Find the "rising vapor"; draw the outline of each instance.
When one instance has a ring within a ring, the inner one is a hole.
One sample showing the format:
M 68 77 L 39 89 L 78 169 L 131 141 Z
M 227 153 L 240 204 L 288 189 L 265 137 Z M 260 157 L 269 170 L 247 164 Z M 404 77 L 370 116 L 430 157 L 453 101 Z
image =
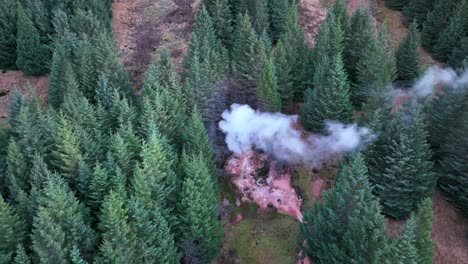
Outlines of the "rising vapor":
M 327 135 L 310 134 L 305 136 L 298 130 L 295 127 L 298 121 L 298 116 L 290 116 L 279 113 L 271 113 L 256 111 L 247 105 L 233 104 L 230 110 L 226 110 L 222 115 L 223 120 L 219 124 L 220 129 L 226 134 L 226 142 L 229 149 L 236 154 L 241 154 L 255 147 L 264 151 L 279 160 L 294 164 L 302 163 L 311 167 L 319 167 L 321 163 L 337 155 L 358 150 L 374 139 L 375 136 L 367 128 L 359 127 L 355 124 L 349 125 L 342 124 L 334 121 L 327 121 L 326 124 Z
M 424 74 L 416 83 L 411 90 L 413 97 L 420 98 L 425 98 L 434 94 L 437 86 L 442 85 L 453 90 L 466 89 L 468 85 L 468 70 L 465 70 L 463 73 L 459 74 L 454 70 L 450 68 L 442 68 L 435 66 L 428 68 Z

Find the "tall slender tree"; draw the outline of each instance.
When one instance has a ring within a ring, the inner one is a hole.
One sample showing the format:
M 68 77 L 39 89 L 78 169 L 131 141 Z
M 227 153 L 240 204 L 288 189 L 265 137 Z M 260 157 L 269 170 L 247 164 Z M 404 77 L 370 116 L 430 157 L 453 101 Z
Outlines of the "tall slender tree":
M 273 63 L 272 59 L 267 59 L 264 64 L 257 83 L 257 96 L 259 109 L 263 111 L 274 112 L 280 112 L 282 107 L 281 106 L 281 98 L 278 92 L 278 87 L 276 73 Z
M 0 3 L 0 17 L 2 18 L 0 21 L 0 69 L 16 69 L 16 45 L 17 23 L 17 8 L 16 6 L 17 2 L 15 1 L 2 0 Z
M 420 73 L 420 67 L 419 65 L 420 57 L 419 53 L 420 39 L 416 23 L 412 23 L 409 29 L 408 34 L 398 48 L 395 55 L 396 56 L 397 74 L 397 81 L 401 84 L 405 86 L 411 86 L 418 77 Z

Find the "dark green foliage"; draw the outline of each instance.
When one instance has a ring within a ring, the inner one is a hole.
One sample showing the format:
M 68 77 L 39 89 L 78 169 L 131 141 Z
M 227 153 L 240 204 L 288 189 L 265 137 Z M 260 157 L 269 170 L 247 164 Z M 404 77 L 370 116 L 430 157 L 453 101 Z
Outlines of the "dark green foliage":
M 468 64 L 468 37 L 464 37 L 464 38 L 460 40 L 459 44 L 452 50 L 452 53 L 448 61 L 449 65 L 455 68 L 461 68 Z
M 337 20 L 340 24 L 342 31 L 345 31 L 347 27 L 349 18 L 348 15 L 347 4 L 345 0 L 338 0 L 334 1 L 334 4 L 331 10 Z
M 40 258 L 42 263 L 50 263 L 55 259 L 68 259 L 69 257 L 67 252 L 72 249 L 73 245 L 77 246 L 82 255 L 90 258 L 95 246 L 96 236 L 90 225 L 90 218 L 89 211 L 81 202 L 80 204 L 64 180 L 57 176 L 50 176 L 48 180 L 43 192 L 43 196 L 39 198 L 39 207 L 33 223 L 33 235 L 34 253 Z M 58 249 L 57 254 L 50 254 L 50 247 Z M 49 228 L 54 230 L 53 233 L 48 233 Z M 59 240 L 55 240 L 53 235 L 56 235 Z
M 408 4 L 404 7 L 402 15 L 403 15 L 403 23 L 408 26 L 410 23 L 415 22 L 418 26 L 419 29 L 421 29 L 426 20 L 426 18 L 429 12 L 434 9 L 434 4 L 437 0 L 410 0 Z
M 16 35 L 17 29 L 16 25 L 17 21 L 16 15 L 17 12 L 16 1 L 2 0 L 0 3 L 0 65 L 0 69 L 16 69 Z
M 145 177 L 142 170 L 137 167 L 134 172 L 132 184 L 133 191 L 129 203 L 129 219 L 132 226 L 138 239 L 136 245 L 136 249 L 137 263 L 153 263 L 156 261 L 159 263 L 176 263 L 178 260 L 178 253 L 174 241 L 174 237 L 165 218 L 162 215 L 158 203 L 152 199 L 152 192 Z
M 449 19 L 452 15 L 452 11 L 458 1 L 454 1 L 436 0 L 434 5 L 434 9 L 427 16 L 426 21 L 423 27 L 421 34 L 421 41 L 422 45 L 427 51 L 432 52 L 434 47 L 438 41 L 441 34 L 449 23 Z
M 303 101 L 304 91 L 312 86 L 313 66 L 313 55 L 311 50 L 306 42 L 304 32 L 298 23 L 298 5 L 291 5 L 288 9 L 284 31 L 280 39 L 282 40 L 286 51 L 286 58 L 291 70 L 292 86 L 294 89 L 294 97 L 295 101 Z
M 211 13 L 213 24 L 214 29 L 218 38 L 223 45 L 227 48 L 229 48 L 232 42 L 232 30 L 233 32 L 232 23 L 233 17 L 229 5 L 229 0 L 215 0 L 213 5 L 211 8 Z M 199 37 L 204 37 L 202 36 L 196 36 Z M 198 27 L 198 22 L 197 25 Z
M 396 56 L 397 76 L 397 82 L 404 86 L 411 86 L 415 80 L 419 77 L 420 71 L 419 61 L 420 61 L 419 49 L 420 43 L 420 39 L 416 23 L 411 23 L 408 33 L 406 37 L 400 45 L 397 50 L 395 56 Z
M 184 239 L 198 241 L 203 254 L 207 261 L 212 260 L 217 255 L 221 245 L 221 224 L 218 220 L 217 202 L 215 189 L 210 171 L 202 155 L 194 155 L 190 156 L 184 155 L 182 158 L 182 166 L 184 173 L 184 178 L 180 195 L 179 207 L 182 233 Z
M 468 105 L 465 100 L 463 108 L 453 114 L 459 117 L 458 123 L 451 124 L 451 128 L 448 132 L 445 142 L 441 147 L 441 158 L 438 165 L 440 169 L 440 177 L 439 184 L 446 199 L 453 203 L 465 216 L 468 216 L 468 167 L 466 160 L 468 142 L 468 138 L 467 134 L 468 130 Z
M 24 220 L 19 217 L 15 209 L 5 201 L 0 194 L 0 255 L 7 255 L 15 251 L 16 247 L 18 243 L 22 243 L 26 237 L 25 223 Z
M 425 198 L 418 206 L 415 216 L 416 225 L 415 234 L 415 244 L 414 244 L 418 254 L 418 263 L 425 264 L 432 264 L 433 256 L 433 249 L 435 245 L 431 237 L 432 224 L 434 219 L 434 214 L 432 210 L 432 202 L 431 198 Z
M 314 62 L 316 63 L 316 67 L 320 67 L 318 65 L 321 61 L 323 56 L 326 56 L 330 58 L 343 54 L 344 46 L 344 30 L 338 17 L 333 13 L 328 13 L 328 14 L 325 20 L 322 24 L 319 31 L 316 36 L 315 40 L 314 53 Z
M 431 171 L 432 167 L 431 157 L 432 153 L 427 142 L 427 134 L 426 129 L 418 110 L 414 116 L 407 117 L 403 120 L 403 115 L 408 113 L 401 113 L 394 118 L 386 128 L 376 143 L 374 154 L 366 156 L 369 167 L 369 173 L 371 182 L 375 185 L 374 193 L 381 201 L 383 208 L 383 213 L 397 219 L 403 219 L 409 216 L 410 214 L 423 199 L 431 196 L 437 180 L 437 175 Z
M 13 128 L 17 127 L 18 123 L 18 119 L 21 112 L 22 106 L 23 108 L 24 100 L 22 95 L 18 90 L 14 90 L 11 98 L 10 103 L 8 110 L 8 119 L 9 123 Z
M 336 178 L 336 182 L 333 189 L 324 193 L 322 202 L 314 204 L 314 208 L 304 213 L 304 223 L 299 226 L 306 240 L 305 251 L 315 263 L 375 263 L 388 240 L 385 231 L 385 220 L 380 211 L 380 206 L 377 199 L 372 193 L 372 188 L 367 178 L 367 171 L 362 156 L 358 155 L 342 166 Z
M 406 223 L 403 228 L 402 232 L 393 243 L 394 250 L 392 256 L 394 260 L 398 260 L 398 263 L 409 264 L 414 264 L 419 263 L 419 258 L 416 246 L 415 247 L 416 237 L 416 230 L 417 226 L 415 218 L 411 217 Z M 394 261 L 389 263 L 395 263 Z
M 6 160 L 7 169 L 6 170 L 6 182 L 9 189 L 10 197 L 16 200 L 18 198 L 20 191 L 25 191 L 29 190 L 29 176 L 28 174 L 29 170 L 27 162 L 23 154 L 21 153 L 17 143 L 13 139 L 8 145 L 7 155 Z
M 404 7 L 408 5 L 411 0 L 384 0 L 385 6 L 392 9 L 397 10 L 403 10 Z
M 293 102 L 294 96 L 294 88 L 292 85 L 292 77 L 291 66 L 287 59 L 287 55 L 285 47 L 283 41 L 279 40 L 277 44 L 273 54 L 275 68 L 276 72 L 278 87 L 278 92 L 282 100 L 282 106 L 286 107 Z
M 126 206 L 126 201 L 115 192 L 111 191 L 104 201 L 102 206 L 99 225 L 98 224 L 99 229 L 102 234 L 102 241 L 99 250 L 99 256 L 97 260 L 98 263 L 107 264 L 124 264 L 133 263 L 137 256 L 137 251 L 135 250 L 137 239 L 136 235 L 132 229 L 131 229 L 128 217 L 128 210 Z
M 257 83 L 257 93 L 258 107 L 261 111 L 274 112 L 280 112 L 282 107 L 281 106 L 281 99 L 280 95 L 278 91 L 278 83 L 273 63 L 271 59 L 267 59 L 264 64 Z
M 18 244 L 16 251 L 16 255 L 14 259 L 14 264 L 31 264 L 31 261 L 25 250 L 24 246 L 20 244 Z
M 288 0 L 268 0 L 269 13 L 270 13 L 269 19 L 270 23 L 270 27 L 269 31 L 273 41 L 275 43 L 277 42 L 283 33 L 285 28 L 287 16 L 288 9 L 290 4 Z
M 305 102 L 301 109 L 300 120 L 303 126 L 309 131 L 317 133 L 323 132 L 325 125 L 324 120 L 334 120 L 349 124 L 352 120 L 353 111 L 350 99 L 349 90 L 349 86 L 346 74 L 344 71 L 341 56 L 336 56 L 330 59 L 324 55 L 314 76 L 314 90 L 308 89 L 305 94 L 304 99 Z
M 248 13 L 252 20 L 252 23 L 253 27 L 259 36 L 263 31 L 268 31 L 270 26 L 269 20 L 268 7 L 268 1 L 262 0 L 248 0 L 250 1 L 246 1 L 248 8 Z
M 48 70 L 48 66 L 50 59 L 50 52 L 45 44 L 41 40 L 39 32 L 31 18 L 29 12 L 25 10 L 21 4 L 18 4 L 17 11 L 17 36 L 16 40 L 17 44 L 17 55 L 16 64 L 18 68 L 28 75 L 40 75 L 45 74 Z

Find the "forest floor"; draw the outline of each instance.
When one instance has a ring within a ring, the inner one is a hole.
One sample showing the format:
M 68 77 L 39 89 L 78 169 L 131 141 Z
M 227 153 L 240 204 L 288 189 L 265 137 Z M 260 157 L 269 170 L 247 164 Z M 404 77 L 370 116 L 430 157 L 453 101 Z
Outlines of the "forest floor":
M 43 76 L 37 77 L 24 75 L 21 71 L 2 71 L 0 74 L 0 124 L 6 124 L 8 109 L 13 91 L 17 88 L 23 95 L 28 96 L 32 90 L 42 99 L 45 99 L 47 95 L 48 76 Z
M 134 84 L 137 91 L 141 86 L 144 79 L 144 75 L 151 62 L 160 55 L 163 50 L 167 50 L 170 54 L 176 66 L 179 66 L 183 55 L 187 47 L 187 42 L 195 20 L 195 13 L 199 4 L 199 0 L 162 0 L 158 1 L 150 0 L 116 0 L 113 4 L 113 15 L 112 26 L 114 33 L 121 60 L 130 74 L 131 79 Z

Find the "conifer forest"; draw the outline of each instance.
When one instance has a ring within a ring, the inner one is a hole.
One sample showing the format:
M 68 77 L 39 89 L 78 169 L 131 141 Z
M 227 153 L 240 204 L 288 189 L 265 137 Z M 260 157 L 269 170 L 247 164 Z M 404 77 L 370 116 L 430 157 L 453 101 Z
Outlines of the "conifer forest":
M 0 0 L 0 264 L 388 264 L 468 264 L 468 0 Z

